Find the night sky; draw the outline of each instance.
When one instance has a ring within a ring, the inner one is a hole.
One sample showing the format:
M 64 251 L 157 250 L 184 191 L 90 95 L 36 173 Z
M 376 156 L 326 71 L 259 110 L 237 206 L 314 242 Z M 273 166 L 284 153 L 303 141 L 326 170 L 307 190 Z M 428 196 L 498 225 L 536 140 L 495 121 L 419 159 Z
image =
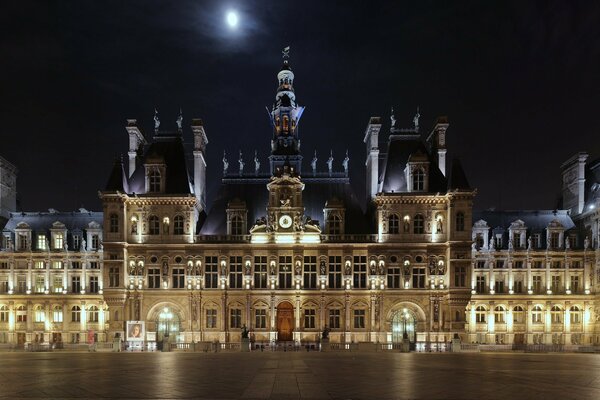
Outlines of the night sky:
M 235 169 L 238 149 L 242 149 L 248 166 L 256 148 L 265 168 L 272 134 L 264 107 L 273 105 L 282 47 L 291 46 L 291 66 L 296 76 L 294 84 L 299 105 L 307 106 L 299 127 L 306 168 L 316 148 L 321 171 L 332 148 L 337 171 L 348 148 L 351 176 L 358 195 L 364 194 L 364 131 L 370 116 L 384 117 L 382 145 L 386 139 L 391 105 L 396 110 L 397 126 L 410 128 L 417 105 L 420 109 L 422 131 L 429 131 L 437 115 L 448 115 L 451 124 L 448 133 L 449 158 L 460 157 L 472 186 L 478 189 L 476 208 L 519 209 L 555 209 L 560 188 L 560 164 L 577 151 L 588 151 L 593 159 L 600 156 L 600 128 L 595 120 L 600 106 L 600 2 L 473 1 L 389 1 L 287 1 L 143 1 L 3 2 L 0 6 L 0 155 L 19 167 L 18 188 L 21 208 L 31 212 L 55 208 L 65 212 L 82 207 L 101 210 L 97 192 L 105 186 L 114 158 L 127 152 L 126 118 L 135 118 L 147 136 L 152 132 L 154 107 L 158 109 L 163 129 L 174 129 L 180 106 L 183 110 L 186 142 L 191 142 L 190 120 L 202 117 L 209 140 L 208 155 L 209 201 L 216 192 L 221 174 L 223 149 L 228 152 L 231 166 Z M 228 9 L 237 9 L 241 23 L 234 32 L 224 22 Z

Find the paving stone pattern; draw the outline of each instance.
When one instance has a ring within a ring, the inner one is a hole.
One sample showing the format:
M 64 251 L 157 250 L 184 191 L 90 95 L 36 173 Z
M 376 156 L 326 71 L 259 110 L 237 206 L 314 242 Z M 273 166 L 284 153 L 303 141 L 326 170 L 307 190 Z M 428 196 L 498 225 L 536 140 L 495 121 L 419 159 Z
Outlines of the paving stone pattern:
M 58 399 L 81 398 L 152 399 L 430 399 L 600 399 L 600 355 L 554 354 L 510 354 L 330 353 L 304 352 L 264 353 L 0 353 L 0 399 Z

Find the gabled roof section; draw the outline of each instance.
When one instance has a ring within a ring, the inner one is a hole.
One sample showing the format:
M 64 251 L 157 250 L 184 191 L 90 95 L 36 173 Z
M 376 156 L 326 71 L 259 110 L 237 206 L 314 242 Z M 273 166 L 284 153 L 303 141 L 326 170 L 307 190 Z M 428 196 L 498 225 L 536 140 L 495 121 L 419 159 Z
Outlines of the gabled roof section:
M 428 192 L 446 192 L 447 182 L 443 174 L 439 169 L 437 164 L 427 149 L 419 134 L 403 134 L 401 135 L 390 135 L 387 151 L 387 156 L 383 163 L 382 180 L 382 192 L 386 193 L 399 192 L 405 192 L 408 190 L 405 173 L 406 164 L 410 161 L 414 161 L 418 162 L 425 161 L 429 161 L 429 188 Z
M 459 160 L 455 158 L 452 162 L 451 174 L 448 183 L 448 190 L 472 190 L 469 184 L 465 173 Z
M 129 180 L 129 189 L 131 193 L 142 194 L 146 194 L 145 181 L 145 164 L 164 164 L 166 174 L 165 179 L 165 191 L 160 195 L 189 194 L 193 194 L 190 177 L 186 163 L 184 147 L 182 137 L 179 133 L 167 134 L 163 133 L 155 136 L 153 141 L 141 158 L 140 165 Z

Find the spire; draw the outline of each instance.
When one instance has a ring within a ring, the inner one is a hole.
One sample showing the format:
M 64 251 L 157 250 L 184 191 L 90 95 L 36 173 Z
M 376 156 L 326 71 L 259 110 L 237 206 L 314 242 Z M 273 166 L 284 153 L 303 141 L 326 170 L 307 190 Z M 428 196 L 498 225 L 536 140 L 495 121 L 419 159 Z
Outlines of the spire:
M 154 124 L 155 132 L 158 132 L 160 125 L 160 121 L 158 117 L 158 112 L 156 108 L 155 109 L 154 120 Z
M 275 103 L 271 111 L 267 109 L 273 130 L 273 134 L 271 142 L 271 155 L 269 156 L 271 171 L 272 174 L 278 167 L 283 165 L 285 158 L 289 156 L 289 162 L 296 171 L 301 172 L 301 167 L 300 142 L 298 132 L 298 124 L 305 108 L 297 105 L 293 84 L 294 82 L 294 74 L 291 69 L 289 62 L 290 54 L 290 46 L 286 46 L 282 51 L 283 65 L 277 75 L 278 85 L 275 98 Z

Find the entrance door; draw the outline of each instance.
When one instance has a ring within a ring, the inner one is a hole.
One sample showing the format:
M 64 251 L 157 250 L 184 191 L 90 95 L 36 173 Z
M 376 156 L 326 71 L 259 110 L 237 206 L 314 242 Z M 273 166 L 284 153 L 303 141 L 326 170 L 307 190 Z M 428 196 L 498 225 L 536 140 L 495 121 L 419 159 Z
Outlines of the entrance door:
M 396 343 L 401 343 L 406 335 L 407 336 L 411 344 L 416 343 L 416 318 L 412 311 L 404 309 L 406 310 L 399 311 L 394 314 L 392 321 L 392 341 Z
M 277 321 L 278 341 L 289 341 L 293 340 L 294 317 L 294 313 L 293 306 L 288 302 L 283 302 L 278 305 L 277 310 Z
M 180 319 L 177 313 L 166 306 L 159 314 L 156 323 L 156 342 L 162 342 L 164 338 L 174 337 L 171 339 L 167 339 L 171 342 L 175 341 L 174 338 L 179 334 L 180 328 Z
M 26 341 L 26 334 L 21 332 L 17 333 L 17 343 L 19 347 L 22 347 Z

